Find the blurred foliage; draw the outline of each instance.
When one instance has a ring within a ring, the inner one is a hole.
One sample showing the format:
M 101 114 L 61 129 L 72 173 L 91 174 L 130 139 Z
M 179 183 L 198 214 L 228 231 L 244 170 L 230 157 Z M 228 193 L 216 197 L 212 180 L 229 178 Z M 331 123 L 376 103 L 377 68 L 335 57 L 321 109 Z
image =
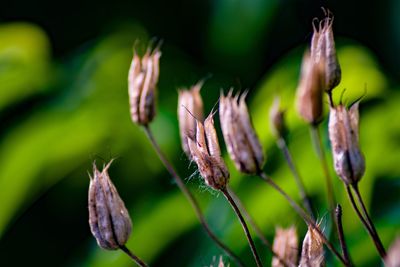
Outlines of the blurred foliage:
M 190 206 L 172 182 L 140 129 L 131 123 L 127 97 L 127 75 L 135 39 L 139 50 L 144 49 L 151 35 L 141 23 L 121 22 L 61 58 L 52 59 L 51 41 L 43 29 L 30 22 L 0 23 L 0 117 L 3 126 L 0 133 L 0 256 L 2 266 L 42 265 L 49 266 L 131 266 L 129 259 L 119 251 L 111 252 L 99 249 L 89 231 L 87 220 L 87 173 L 94 159 L 99 165 L 112 158 L 117 158 L 109 173 L 130 211 L 133 222 L 133 232 L 127 246 L 154 266 L 207 266 L 222 252 L 206 236 Z M 177 88 L 191 85 L 211 71 L 214 75 L 207 80 L 202 92 L 207 110 L 211 109 L 218 99 L 219 89 L 237 85 L 238 71 L 250 79 L 256 75 L 252 68 L 260 72 L 263 65 L 260 48 L 261 41 L 272 42 L 272 36 L 261 36 L 262 32 L 274 31 L 271 25 L 279 7 L 278 1 L 234 1 L 218 0 L 210 13 L 206 49 L 202 52 L 211 63 L 201 62 L 165 36 L 159 86 L 158 116 L 151 126 L 161 146 L 199 200 L 209 222 L 218 235 L 247 262 L 251 262 L 251 255 L 240 227 L 230 209 L 221 196 L 206 189 L 180 149 L 176 116 Z M 361 146 L 366 158 L 367 171 L 360 187 L 385 246 L 394 240 L 400 226 L 400 204 L 397 196 L 400 191 L 398 157 L 400 149 L 400 124 L 396 121 L 400 115 L 398 82 L 386 73 L 375 53 L 362 42 L 338 35 L 338 55 L 343 74 L 342 82 L 333 94 L 337 102 L 345 88 L 343 98 L 347 104 L 361 97 Z M 264 67 L 262 78 L 253 81 L 248 100 L 255 127 L 266 151 L 267 161 L 265 169 L 290 195 L 299 200 L 295 184 L 269 130 L 268 111 L 275 95 L 280 95 L 286 108 L 289 130 L 289 146 L 320 218 L 326 223 L 327 210 L 322 172 L 311 144 L 307 127 L 296 114 L 294 98 L 305 41 L 282 53 L 267 71 Z M 280 195 L 254 177 L 240 176 L 227 156 L 226 160 L 231 171 L 231 185 L 271 241 L 276 225 L 288 226 L 295 223 L 303 237 L 306 227 Z M 353 260 L 359 266 L 379 266 L 379 260 L 371 241 L 351 208 L 339 179 L 335 179 L 335 194 L 343 207 L 345 232 Z M 324 146 L 331 163 L 325 119 L 322 129 Z M 270 254 L 257 239 L 257 244 L 265 261 L 270 262 Z M 254 65 L 238 64 L 253 61 Z M 227 67 L 228 71 L 221 71 L 221 66 Z M 24 249 L 24 258 L 19 254 Z

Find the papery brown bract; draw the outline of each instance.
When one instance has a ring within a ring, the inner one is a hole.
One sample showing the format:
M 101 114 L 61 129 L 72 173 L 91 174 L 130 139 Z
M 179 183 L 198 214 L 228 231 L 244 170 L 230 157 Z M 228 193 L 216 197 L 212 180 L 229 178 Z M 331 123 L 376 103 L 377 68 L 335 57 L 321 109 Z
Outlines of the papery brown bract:
M 188 144 L 191 157 L 198 167 L 200 174 L 204 179 L 205 183 L 212 188 L 216 190 L 220 190 L 225 189 L 229 179 L 229 172 L 222 158 L 214 126 L 213 115 L 212 113 L 205 119 L 204 125 L 198 121 L 196 123 L 196 132 L 195 139 L 191 138 L 188 138 Z
M 178 118 L 180 133 L 182 148 L 187 156 L 190 158 L 191 157 L 188 142 L 188 137 L 194 138 L 196 130 L 196 120 L 203 121 L 203 104 L 200 92 L 203 82 L 199 82 L 193 86 L 192 86 L 190 90 L 184 90 L 186 89 L 179 90 L 178 105 Z
M 272 267 L 290 267 L 297 266 L 298 262 L 298 238 L 296 229 L 293 225 L 292 227 L 286 229 L 278 227 L 276 229 L 273 246 L 273 251 L 279 256 L 279 260 L 275 255 L 272 260 Z M 280 260 L 280 259 L 284 261 L 284 265 Z
M 306 121 L 311 124 L 318 124 L 321 120 L 323 113 L 323 96 L 325 79 L 323 74 L 324 72 L 324 65 L 322 61 L 315 63 L 311 57 L 309 52 L 307 51 L 304 56 L 302 62 L 300 79 L 296 95 L 296 105 L 300 116 Z
M 156 113 L 156 87 L 159 75 L 159 60 L 161 56 L 160 49 L 156 48 L 152 51 L 149 47 L 143 57 L 140 57 L 135 51 L 130 67 L 128 77 L 128 89 L 130 105 L 130 109 L 132 121 L 140 125 L 146 125 L 152 121 Z
M 329 126 L 329 136 L 331 144 L 334 163 L 334 168 L 338 176 L 348 185 L 357 183 L 362 177 L 365 171 L 365 161 L 359 146 L 359 110 L 358 112 L 359 103 L 357 102 L 348 110 L 345 106 L 341 104 L 335 107 L 330 107 Z
M 101 173 L 93 162 L 93 177 L 90 175 L 90 182 L 88 198 L 89 220 L 90 229 L 100 247 L 109 250 L 115 250 L 124 245 L 127 241 L 131 232 L 132 224 L 127 210 L 115 187 L 111 181 L 108 174 L 108 169 L 112 161 L 103 168 Z
M 309 226 L 305 237 L 303 241 L 302 249 L 299 267 L 315 267 L 324 266 L 324 260 L 323 241 L 321 237 L 318 232 Z
M 339 62 L 337 57 L 332 27 L 333 23 L 333 17 L 329 16 L 330 14 L 328 10 L 328 16 L 319 23 L 319 27 L 316 27 L 313 23 L 313 34 L 311 42 L 311 56 L 316 63 L 323 62 L 324 66 L 325 82 L 324 90 L 329 91 L 333 90 L 341 81 L 341 70 Z
M 226 97 L 221 92 L 219 110 L 221 127 L 228 152 L 236 167 L 240 172 L 251 174 L 255 174 L 261 170 L 264 162 L 264 156 L 261 144 L 260 143 L 252 125 L 247 107 L 245 101 L 245 93 L 240 98 L 239 95 L 233 96 L 231 90 Z

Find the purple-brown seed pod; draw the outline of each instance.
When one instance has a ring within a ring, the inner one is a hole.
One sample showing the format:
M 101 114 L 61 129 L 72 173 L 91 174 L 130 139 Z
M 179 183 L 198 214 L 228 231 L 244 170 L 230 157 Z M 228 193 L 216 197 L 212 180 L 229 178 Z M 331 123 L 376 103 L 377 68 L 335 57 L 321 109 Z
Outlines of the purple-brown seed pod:
M 296 102 L 298 112 L 301 117 L 306 121 L 311 124 L 318 124 L 321 120 L 323 113 L 323 106 L 324 72 L 324 68 L 323 61 L 318 62 L 320 63 L 315 63 L 310 56 L 310 53 L 307 51 L 304 56 L 302 62 L 300 79 L 299 84 L 297 89 Z
M 111 181 L 108 174 L 108 169 L 112 161 L 105 166 L 101 172 L 96 167 L 95 163 L 93 163 L 93 177 L 90 176 L 89 194 L 88 195 L 89 223 L 91 231 L 101 248 L 109 250 L 115 250 L 126 244 L 131 232 L 132 224 L 127 210 L 115 187 Z
M 159 75 L 159 60 L 161 56 L 161 53 L 158 47 L 152 50 L 149 47 L 143 57 L 140 57 L 135 51 L 130 67 L 128 77 L 128 89 L 130 105 L 130 109 L 132 121 L 140 125 L 146 125 L 152 121 L 156 113 L 156 87 Z
M 221 91 L 219 110 L 221 127 L 228 152 L 236 167 L 241 172 L 249 174 L 255 174 L 261 170 L 264 162 L 264 156 L 262 147 L 254 130 L 245 101 L 245 94 L 233 96 L 231 90 L 226 97 Z
M 200 174 L 204 179 L 205 183 L 212 188 L 217 190 L 221 190 L 225 188 L 229 180 L 229 172 L 222 158 L 214 125 L 213 114 L 211 114 L 205 119 L 204 125 L 198 121 L 196 123 L 196 133 L 195 138 L 187 138 L 192 160 L 197 164 Z
M 334 163 L 334 168 L 338 176 L 343 180 L 346 185 L 355 184 L 361 179 L 365 171 L 365 162 L 364 157 L 360 150 L 359 143 L 359 110 L 358 112 L 359 102 L 357 102 L 348 110 L 345 106 L 341 104 L 335 107 L 330 107 L 329 126 L 329 136 L 331 144 Z
M 270 118 L 270 125 L 271 131 L 276 138 L 280 138 L 285 136 L 287 130 L 285 122 L 285 110 L 282 109 L 280 105 L 280 98 L 276 97 L 270 109 L 270 114 L 269 112 Z
M 201 81 L 196 84 L 192 86 L 190 90 L 179 90 L 178 103 L 178 118 L 180 133 L 182 148 L 186 154 L 189 158 L 191 157 L 188 142 L 188 137 L 194 138 L 196 131 L 196 119 L 202 121 L 203 121 L 203 104 L 200 92 L 203 82 Z
M 385 258 L 385 265 L 388 267 L 400 267 L 400 237 L 397 237 L 393 243 L 391 245 L 388 250 L 387 254 Z

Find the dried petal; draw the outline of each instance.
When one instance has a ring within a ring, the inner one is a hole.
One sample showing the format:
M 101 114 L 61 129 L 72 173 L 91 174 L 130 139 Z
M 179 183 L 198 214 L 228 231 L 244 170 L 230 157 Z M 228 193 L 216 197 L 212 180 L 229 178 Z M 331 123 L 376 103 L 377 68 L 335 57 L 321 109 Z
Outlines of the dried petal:
M 358 135 L 359 131 L 358 126 L 359 122 L 358 107 L 358 103 L 356 103 L 348 110 L 342 105 L 335 107 L 331 107 L 329 121 L 329 136 L 331 144 L 335 170 L 338 176 L 348 185 L 357 183 L 362 177 L 365 171 L 365 161 L 359 147 L 359 137 Z
M 197 120 L 196 134 L 195 139 L 188 137 L 188 144 L 191 156 L 191 157 L 197 164 L 200 174 L 204 179 L 206 184 L 212 188 L 218 190 L 224 189 L 228 183 L 229 177 L 229 172 L 221 156 L 220 150 L 215 130 L 212 116 L 214 115 L 212 113 L 206 118 L 205 125 L 198 121 Z
M 323 98 L 324 78 L 323 74 L 324 70 L 323 60 L 316 64 L 311 58 L 309 52 L 306 52 L 303 58 L 301 70 L 301 74 L 299 84 L 297 90 L 297 108 L 300 115 L 304 120 L 311 124 L 315 124 L 319 123 L 322 117 L 323 111 Z
M 261 145 L 252 125 L 248 110 L 245 101 L 245 93 L 239 99 L 239 95 L 233 97 L 231 90 L 226 97 L 221 92 L 219 109 L 221 126 L 224 138 L 230 157 L 234 162 L 237 169 L 242 172 L 252 174 L 256 173 L 261 170 L 264 161 L 264 157 Z
M 297 266 L 298 258 L 298 238 L 296 229 L 293 225 L 292 227 L 285 229 L 278 227 L 276 230 L 273 246 L 273 251 L 278 255 L 280 259 L 273 257 L 272 262 L 272 267 Z M 281 259 L 284 261 L 285 265 L 279 260 Z
M 131 116 L 132 121 L 141 125 L 146 125 L 151 122 L 155 115 L 156 86 L 158 81 L 159 71 L 159 59 L 161 55 L 161 51 L 157 48 L 152 51 L 149 48 L 141 59 L 135 52 L 132 60 L 128 76 L 129 95 Z
M 400 237 L 397 237 L 396 239 L 391 245 L 387 253 L 385 260 L 385 265 L 388 267 L 400 267 Z
M 312 228 L 310 226 L 303 241 L 301 257 L 299 267 L 316 267 L 324 265 L 324 260 L 323 241 L 318 232 Z
M 89 224 L 92 233 L 96 239 L 99 246 L 105 249 L 112 250 L 118 249 L 126 243 L 130 235 L 132 224 L 127 210 L 115 187 L 111 181 L 108 174 L 108 169 L 112 161 L 106 165 L 101 173 L 94 163 L 93 166 L 93 177 L 90 177 L 89 194 L 88 200 L 89 218 Z
M 203 83 L 201 81 L 195 85 L 189 90 L 179 90 L 178 105 L 178 117 L 180 133 L 182 147 L 187 156 L 190 158 L 190 152 L 188 144 L 188 136 L 193 138 L 195 136 L 196 128 L 196 119 L 202 121 L 203 119 L 203 103 L 200 94 L 200 90 Z

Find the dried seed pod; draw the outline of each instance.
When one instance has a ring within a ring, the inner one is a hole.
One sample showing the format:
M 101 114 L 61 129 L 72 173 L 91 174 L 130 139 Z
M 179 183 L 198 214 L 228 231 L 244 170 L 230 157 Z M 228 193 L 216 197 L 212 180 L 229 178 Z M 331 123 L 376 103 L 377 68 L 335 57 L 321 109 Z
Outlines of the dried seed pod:
M 276 97 L 274 101 L 272 107 L 271 105 L 269 116 L 270 114 L 270 124 L 271 130 L 273 134 L 276 138 L 281 138 L 285 136 L 287 131 L 285 123 L 285 117 L 284 119 L 285 111 L 286 110 L 281 109 L 280 104 L 280 98 Z
M 331 144 L 335 170 L 338 176 L 348 185 L 357 183 L 362 177 L 365 171 L 365 161 L 359 146 L 359 112 L 358 110 L 359 104 L 357 101 L 348 111 L 345 106 L 341 104 L 338 106 L 330 108 L 329 125 L 329 136 Z
M 301 74 L 299 84 L 297 90 L 297 95 L 296 99 L 297 103 L 297 109 L 301 117 L 306 121 L 311 124 L 318 124 L 322 118 L 323 110 L 323 102 L 324 76 L 324 65 L 322 59 L 319 63 L 315 63 L 310 56 L 309 52 L 307 50 L 303 58 L 301 70 Z
M 214 127 L 213 114 L 211 114 L 205 119 L 204 125 L 198 121 L 196 123 L 196 134 L 195 139 L 190 137 L 188 139 L 188 144 L 193 161 L 197 164 L 200 174 L 204 179 L 206 184 L 212 188 L 217 190 L 221 190 L 225 188 L 229 180 L 229 172 L 221 156 L 220 149 L 215 129 Z
M 309 227 L 305 237 L 303 241 L 301 257 L 299 267 L 313 267 L 324 266 L 324 260 L 323 241 L 318 232 L 311 227 Z
M 311 42 L 311 56 L 317 64 L 322 60 L 324 64 L 325 84 L 324 90 L 329 91 L 334 89 L 340 82 L 341 78 L 341 70 L 339 62 L 337 57 L 332 27 L 333 23 L 333 18 L 328 10 L 328 16 L 321 21 L 318 28 L 313 24 L 313 34 Z
M 277 257 L 273 257 L 272 262 L 272 267 L 297 266 L 298 260 L 298 238 L 296 229 L 293 225 L 292 227 L 285 229 L 278 227 L 276 230 L 273 246 L 273 250 L 279 257 L 281 259 L 285 262 L 285 266 Z
M 245 94 L 233 96 L 232 97 L 232 90 L 225 97 L 221 91 L 219 110 L 221 127 L 229 155 L 234 162 L 237 169 L 243 173 L 254 174 L 261 170 L 264 162 L 264 157 L 262 147 L 253 128 L 249 114 L 245 101 Z
M 400 267 L 400 237 L 397 237 L 396 239 L 391 245 L 387 253 L 385 260 L 385 265 L 388 267 Z
M 196 84 L 192 86 L 190 90 L 179 90 L 178 105 L 178 117 L 180 133 L 182 147 L 187 156 L 190 158 L 190 152 L 188 144 L 188 136 L 192 138 L 192 140 L 195 135 L 196 129 L 196 119 L 202 121 L 203 119 L 203 104 L 202 99 L 200 94 L 200 90 L 204 82 L 201 81 Z
M 132 121 L 140 125 L 146 125 L 151 122 L 155 115 L 156 87 L 159 75 L 159 61 L 161 53 L 158 47 L 153 50 L 149 48 L 141 59 L 135 51 L 131 64 L 128 77 L 128 84 L 130 105 L 130 109 Z
M 99 246 L 104 249 L 111 250 L 115 250 L 124 245 L 127 241 L 131 232 L 132 224 L 127 210 L 115 187 L 111 181 L 108 174 L 108 169 L 112 161 L 106 165 L 100 173 L 96 166 L 93 162 L 93 177 L 90 175 L 89 197 L 88 195 L 89 222 L 90 228 L 92 233 L 96 239 Z

